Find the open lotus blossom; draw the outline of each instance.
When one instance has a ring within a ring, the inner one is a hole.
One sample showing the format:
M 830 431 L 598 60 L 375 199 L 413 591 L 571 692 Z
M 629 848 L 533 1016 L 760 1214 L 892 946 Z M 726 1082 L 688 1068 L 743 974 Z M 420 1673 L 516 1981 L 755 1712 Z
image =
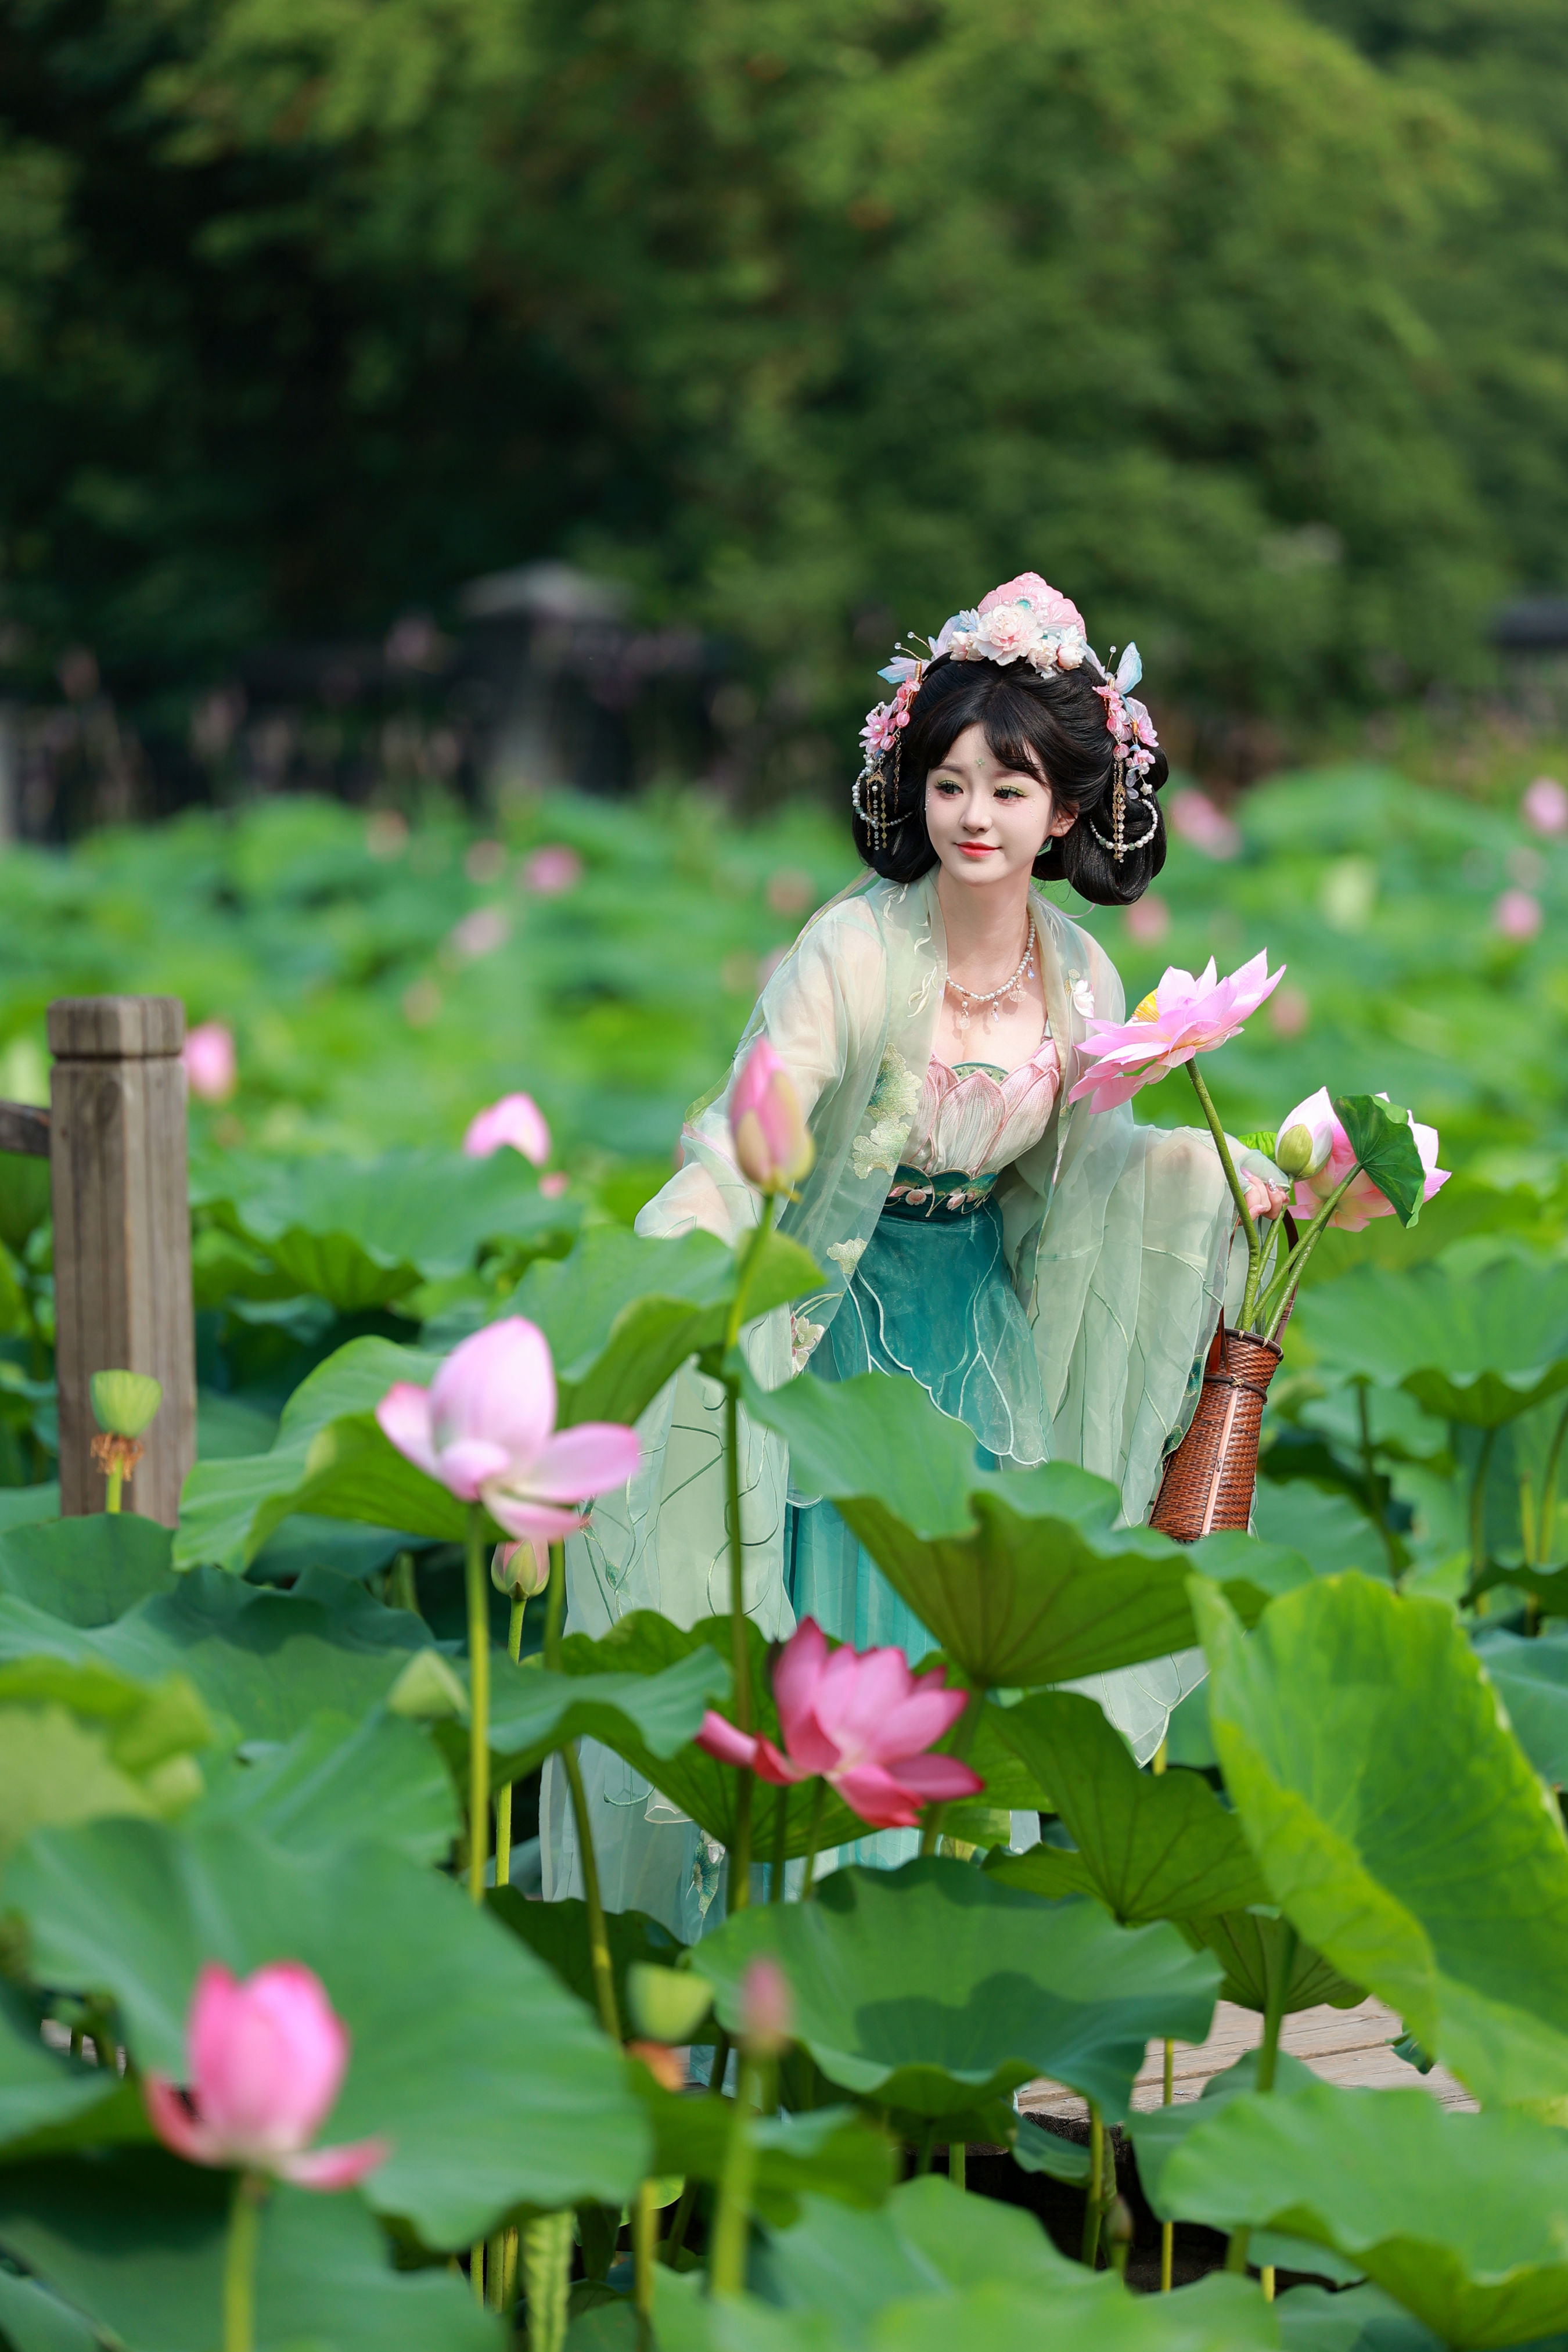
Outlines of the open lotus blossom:
M 309 2146 L 336 2101 L 348 2063 L 351 2038 L 315 1973 L 300 1963 L 286 1961 L 263 1967 L 242 1982 L 216 1962 L 205 1965 L 197 1979 L 187 2025 L 188 2091 L 182 2095 L 167 2079 L 149 2071 L 142 2090 L 150 2121 L 165 2145 L 190 2162 L 269 2175 L 306 2189 L 329 2191 L 354 2186 L 391 2153 L 391 2142 L 380 2137 L 313 2149 Z
M 444 1361 L 428 1390 L 404 1381 L 391 1388 L 374 1409 L 378 1423 L 396 1449 L 464 1502 L 481 1501 L 507 1535 L 547 1542 L 563 1538 L 584 1525 L 584 1514 L 569 1507 L 625 1484 L 637 1468 L 639 1449 L 635 1430 L 620 1424 L 587 1423 L 556 1433 L 556 1386 L 549 1346 L 542 1331 L 526 1318 L 512 1317 L 489 1325 L 461 1343 Z
M 788 1192 L 809 1171 L 816 1149 L 794 1085 L 782 1060 L 765 1037 L 760 1037 L 750 1052 L 734 1087 L 730 1105 L 730 1118 L 737 1161 L 748 1181 L 765 1192 Z
M 1525 822 L 1537 833 L 1550 837 L 1568 834 L 1568 792 L 1557 778 L 1542 775 L 1532 780 L 1521 798 L 1521 813 Z
M 505 1147 L 510 1146 L 537 1167 L 545 1163 L 551 1153 L 551 1138 L 548 1125 L 532 1098 L 527 1093 L 518 1092 L 507 1095 L 477 1114 L 466 1130 L 462 1149 L 470 1157 L 488 1157 Z
M 1333 1112 L 1327 1087 L 1322 1087 L 1289 1112 L 1279 1133 L 1281 1146 L 1300 1129 L 1310 1139 L 1310 1155 L 1296 1183 L 1293 1206 L 1299 1217 L 1314 1215 L 1354 1165 L 1354 1155 L 1344 1129 Z M 1361 1232 L 1372 1218 L 1394 1213 L 1392 1205 L 1365 1172 L 1358 1173 L 1329 1222 L 1332 1226 L 1350 1232 Z M 1439 1140 L 1436 1129 L 1411 1119 L 1410 1126 L 1426 1173 L 1423 1200 L 1431 1200 L 1447 1181 L 1450 1173 L 1436 1167 Z
M 1201 1053 L 1212 1051 L 1238 1034 L 1248 1017 L 1276 987 L 1286 967 L 1268 972 L 1266 951 L 1262 950 L 1235 973 L 1218 981 L 1213 958 L 1199 977 L 1172 967 L 1125 1024 L 1090 1019 L 1088 1036 L 1078 1049 L 1080 1061 L 1092 1065 L 1071 1088 L 1069 1102 L 1089 1095 L 1094 1112 L 1114 1108 Z
M 801 1622 L 773 1668 L 773 1686 L 784 1745 L 782 1750 L 764 1736 L 745 1734 L 711 1709 L 705 1716 L 697 1744 L 721 1761 L 752 1769 L 764 1780 L 783 1786 L 820 1775 L 867 1823 L 876 1829 L 915 1826 L 926 1804 L 974 1795 L 984 1783 L 959 1759 L 925 1752 L 952 1727 L 965 1707 L 965 1693 L 947 1687 L 941 1667 L 915 1676 L 900 1649 L 889 1647 L 858 1653 L 847 1645 L 831 1652 L 822 1630 L 809 1616 Z

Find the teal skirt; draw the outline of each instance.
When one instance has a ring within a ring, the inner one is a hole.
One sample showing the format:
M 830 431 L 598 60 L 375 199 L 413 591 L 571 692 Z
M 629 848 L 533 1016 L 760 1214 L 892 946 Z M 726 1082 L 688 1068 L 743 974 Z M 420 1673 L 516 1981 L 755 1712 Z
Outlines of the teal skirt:
M 1033 1338 L 1006 1269 L 1000 1210 L 993 1199 L 969 1200 L 958 1213 L 942 1205 L 963 1178 L 925 1179 L 935 1213 L 892 1202 L 879 1220 L 838 1310 L 808 1366 L 809 1374 L 832 1382 L 875 1370 L 914 1378 L 943 1412 L 967 1425 L 975 1436 L 979 1465 L 1026 1467 L 1047 1457 L 1045 1406 Z M 935 1643 L 829 1502 L 800 1496 L 793 1489 L 786 1513 L 784 1567 L 786 1588 L 797 1620 L 811 1615 L 828 1634 L 858 1649 L 896 1645 L 915 1664 Z M 917 1830 L 878 1832 L 823 1861 L 826 1866 L 854 1861 L 890 1867 L 919 1852 Z

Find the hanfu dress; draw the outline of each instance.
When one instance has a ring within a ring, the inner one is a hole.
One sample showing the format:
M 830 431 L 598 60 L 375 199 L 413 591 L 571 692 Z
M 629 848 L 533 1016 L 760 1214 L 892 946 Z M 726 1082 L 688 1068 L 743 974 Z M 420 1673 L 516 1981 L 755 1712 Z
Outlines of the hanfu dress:
M 1030 896 L 1047 1013 L 1039 1048 L 1010 1075 L 978 1060 L 947 1067 L 931 1052 L 947 977 L 945 939 L 934 874 L 909 886 L 868 877 L 814 919 L 773 977 L 742 1037 L 728 1086 L 688 1116 L 681 1167 L 637 1218 L 638 1232 L 672 1235 L 700 1226 L 733 1244 L 758 1218 L 761 1202 L 734 1165 L 726 1108 L 729 1087 L 756 1036 L 765 1034 L 795 1079 L 817 1149 L 813 1171 L 778 1221 L 831 1276 L 822 1295 L 760 1318 L 742 1337 L 752 1375 L 766 1388 L 799 1376 L 837 1381 L 874 1370 L 912 1377 L 975 1437 L 979 1460 L 1004 1468 L 1066 1459 L 1115 1482 L 1129 1524 L 1147 1517 L 1168 1445 L 1185 1425 L 1197 1391 L 1192 1373 L 1242 1272 L 1232 1200 L 1208 1133 L 1136 1127 L 1129 1106 L 1100 1114 L 1067 1104 L 1088 1019 L 1123 1017 L 1121 982 L 1100 948 L 1037 891 Z M 629 1488 L 598 1501 L 588 1530 L 568 1545 L 568 1628 L 597 1634 L 634 1608 L 653 1608 L 686 1625 L 730 1606 L 722 1468 L 722 1391 L 689 1366 L 669 1383 L 638 1424 L 644 1456 Z M 741 1416 L 741 1481 L 746 1608 L 767 1638 L 785 1638 L 804 1614 L 858 1647 L 896 1643 L 915 1662 L 934 1645 L 828 1502 L 792 1488 L 785 1446 Z M 608 1751 L 584 1741 L 581 1755 L 606 1906 L 650 1912 L 688 1940 L 700 1933 L 723 1857 L 660 1792 Z M 1159 1744 L 1170 1709 L 1203 1672 L 1191 1653 L 1083 1682 L 1143 1759 Z M 545 1896 L 582 1891 L 564 1776 L 547 1767 L 541 1809 Z M 838 1856 L 891 1864 L 917 1848 L 916 1832 L 871 1835 Z

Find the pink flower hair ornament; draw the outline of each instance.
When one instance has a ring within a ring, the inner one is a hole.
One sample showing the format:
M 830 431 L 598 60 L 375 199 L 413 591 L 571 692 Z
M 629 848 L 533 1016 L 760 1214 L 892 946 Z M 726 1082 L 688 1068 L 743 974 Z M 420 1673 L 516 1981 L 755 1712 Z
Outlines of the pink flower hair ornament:
M 920 640 L 926 651 L 903 646 L 879 673 L 896 690 L 868 711 L 860 734 L 865 762 L 852 790 L 852 806 L 880 848 L 905 818 L 888 814 L 889 785 L 896 792 L 901 732 L 909 725 L 911 705 L 932 662 L 945 656 L 959 661 L 991 661 L 1004 667 L 1021 661 L 1042 676 L 1089 667 L 1104 683 L 1094 689 L 1105 703 L 1107 730 L 1116 749 L 1112 834 L 1108 839 L 1089 822 L 1096 839 L 1118 860 L 1150 839 L 1157 823 L 1149 786 L 1148 826 L 1131 841 L 1124 836 L 1125 803 L 1139 802 L 1141 781 L 1152 767 L 1159 739 L 1147 709 L 1131 691 L 1141 681 L 1142 663 L 1135 644 L 1125 646 L 1113 677 L 1089 645 L 1082 617 L 1074 603 L 1035 572 L 1027 572 L 991 590 L 976 608 L 952 614 L 935 636 Z M 863 804 L 862 786 L 870 788 L 871 805 Z

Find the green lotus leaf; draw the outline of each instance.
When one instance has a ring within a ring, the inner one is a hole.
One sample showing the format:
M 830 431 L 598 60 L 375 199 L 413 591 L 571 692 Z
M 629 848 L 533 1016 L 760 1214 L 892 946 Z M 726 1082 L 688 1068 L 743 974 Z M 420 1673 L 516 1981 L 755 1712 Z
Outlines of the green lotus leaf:
M 1383 1194 L 1406 1230 L 1417 1223 L 1423 1202 L 1426 1174 L 1407 1112 L 1371 1096 L 1332 1097 L 1332 1106 L 1360 1167 Z
M 684 1630 L 655 1612 L 631 1612 L 599 1639 L 573 1634 L 562 1644 L 561 1669 L 572 1676 L 662 1676 L 685 1662 L 716 1654 L 727 1668 L 731 1655 L 731 1626 L 729 1617 L 710 1618 Z M 740 1774 L 691 1744 L 658 1753 L 627 1718 L 619 1727 L 610 1723 L 606 1744 L 726 1848 L 734 1842 Z M 815 1796 L 810 1783 L 779 1790 L 759 1781 L 753 1787 L 752 1850 L 754 1862 L 767 1862 L 774 1853 L 779 1804 L 784 1804 L 786 1822 L 785 1859 L 799 1859 L 809 1851 Z M 750 1619 L 746 1622 L 753 1728 L 779 1742 L 783 1737 L 772 1695 L 770 1646 Z M 819 1850 L 823 1852 L 866 1834 L 866 1824 L 837 1798 L 829 1793 L 820 1822 Z M 733 1716 L 733 1701 L 727 1696 L 715 1711 Z
M 1156 1775 L 1142 1771 L 1097 1703 L 1079 1694 L 1037 1693 L 1011 1708 L 995 1710 L 995 1730 L 1053 1794 L 1054 1809 L 1072 1837 L 1094 1893 L 1124 1925 L 1207 1915 L 1266 1900 L 1268 1895 L 1236 1815 L 1226 1811 L 1203 1780 L 1181 1769 Z M 1031 1888 L 1037 1854 L 1048 1864 L 1054 1850 L 1042 1846 L 1018 1855 L 992 1857 L 987 1871 L 1005 1885 Z M 1036 1891 L 1052 1895 L 1061 1890 L 1042 1883 Z
M 563 1260 L 540 1259 L 525 1275 L 506 1308 L 538 1323 L 551 1344 L 558 1382 L 558 1419 L 562 1425 L 594 1419 L 632 1423 L 691 1355 L 722 1344 L 738 1273 L 737 1255 L 712 1236 L 700 1231 L 670 1239 L 639 1237 L 620 1225 L 603 1225 L 587 1231 Z M 771 1233 L 751 1274 L 746 1298 L 746 1319 L 823 1286 L 824 1276 L 808 1254 L 784 1236 Z
M 992 2282 L 1024 2288 L 1046 2297 L 1085 2294 L 1097 2305 L 1106 2302 L 1112 2282 L 1060 2254 L 1033 2215 L 1019 2208 L 984 2198 L 966 2198 L 944 2180 L 929 2175 L 897 2187 L 874 2214 L 860 2215 L 818 2196 L 807 2197 L 797 2226 L 773 2234 L 758 2258 L 758 2273 L 771 2298 L 788 2310 L 837 2313 L 850 2336 L 860 2341 L 887 2305 L 908 2299 L 952 2295 Z
M 1016 2164 L 1026 2172 L 1038 2173 L 1078 2188 L 1086 2188 L 1090 2176 L 1090 2152 L 1089 2145 L 1069 2140 L 1024 2116 L 1018 2119 L 1013 2135 L 1012 2152 Z
M 215 1759 L 206 1766 L 207 1792 L 187 1818 L 192 1824 L 237 1823 L 297 1853 L 318 1854 L 363 1841 L 387 1845 L 414 1861 L 434 1864 L 445 1859 L 459 1826 L 459 1808 L 449 1771 L 427 1731 L 378 1706 L 358 1720 L 331 1710 L 314 1715 L 285 1743 L 267 1746 L 252 1742 L 239 1754 Z
M 113 2074 L 50 2048 L 41 2039 L 37 2016 L 18 1990 L 0 1984 L 0 2163 L 10 2163 L 19 2148 L 32 2148 L 44 2135 L 79 2126 L 83 2119 L 101 2116 L 110 2102 L 118 2101 L 123 2086 Z
M 1293 1554 L 1236 1534 L 1182 1547 L 1150 1528 L 1117 1527 L 1121 1498 L 1113 1485 L 1066 1464 L 1006 1474 L 976 1469 L 973 1439 L 963 1425 L 939 1412 L 915 1381 L 872 1372 L 841 1383 L 798 1379 L 769 1393 L 745 1382 L 746 1412 L 785 1438 L 796 1485 L 829 1497 L 963 1677 L 977 1687 L 1026 1687 L 1058 1683 L 1190 1646 L 1195 1637 L 1185 1580 L 1195 1571 L 1218 1578 L 1250 1622 L 1270 1594 L 1310 1577 L 1309 1565 Z
M 1157 2213 L 1227 2230 L 1245 2225 L 1271 2228 L 1327 2246 L 1353 2263 L 1448 2346 L 1481 2351 L 1533 2341 L 1568 2328 L 1568 2256 L 1560 2219 L 1568 2200 L 1568 2135 L 1523 2114 L 1449 2112 L 1421 2088 L 1360 2094 L 1310 2078 L 1220 2101 L 1155 2164 L 1144 2163 L 1151 2137 L 1136 2124 L 1141 2178 Z
M 0 2269 L 0 2333 L 16 2352 L 99 2352 L 99 2339 L 87 2322 L 33 2279 Z
M 697 1645 L 658 1672 L 552 1673 L 535 1659 L 521 1668 L 504 1656 L 492 1655 L 489 1739 L 492 1788 L 524 1778 L 569 1740 L 593 1737 L 621 1753 L 647 1759 L 660 1769 L 692 1740 L 710 1703 L 728 1695 L 731 1676 L 725 1658 L 706 1643 Z M 435 1734 L 467 1790 L 468 1735 L 459 1723 L 438 1722 Z M 451 1662 L 457 1678 L 466 1690 L 468 1667 L 466 1660 Z
M 1310 2284 L 1294 2287 L 1276 2301 L 1275 2307 L 1284 2352 L 1442 2352 L 1441 2341 L 1379 2288 L 1364 2284 L 1337 2291 Z M 1318 2248 L 1311 2258 L 1314 2264 L 1324 2269 L 1334 2259 Z M 1266 2242 L 1261 2232 L 1254 2243 Z
M 427 1279 L 459 1274 L 471 1265 L 481 1244 L 493 1238 L 538 1243 L 575 1229 L 582 1209 L 570 1196 L 551 1200 L 542 1194 L 533 1170 L 510 1150 L 480 1160 L 448 1150 L 416 1149 L 390 1151 L 368 1161 L 322 1155 L 275 1161 L 226 1156 L 210 1182 L 193 1183 L 192 1202 L 219 1226 L 258 1246 L 300 1292 L 324 1298 L 340 1313 L 353 1313 L 402 1297 Z
M 1296 1319 L 1319 1364 L 1329 1372 L 1407 1391 L 1436 1419 L 1494 1429 L 1568 1388 L 1568 1263 L 1509 1255 L 1468 1272 L 1437 1262 L 1398 1270 L 1370 1265 L 1301 1294 Z
M 51 1986 L 114 1999 L 136 2063 L 185 2079 L 185 2018 L 199 1966 L 216 1958 L 241 1976 L 284 1954 L 316 1970 L 353 2036 L 353 2063 L 329 2126 L 332 2141 L 387 2134 L 394 2148 L 362 2192 L 376 2210 L 408 2220 L 431 2246 L 464 2247 L 516 2206 L 626 2200 L 641 2173 L 648 2137 L 616 2052 L 548 1969 L 455 1885 L 384 1846 L 344 1847 L 314 1855 L 289 1853 L 232 1823 L 173 1832 L 158 1823 L 120 1821 L 37 1833 L 6 1869 L 5 1902 L 23 1920 L 31 1972 Z
M 1184 1922 L 1184 1932 L 1213 1953 L 1226 1972 L 1220 1998 L 1261 2013 L 1266 2010 L 1270 1979 L 1281 1965 L 1284 1939 L 1292 1930 L 1278 1915 L 1263 1910 L 1237 1910 Z M 1365 1989 L 1345 1979 L 1297 1935 L 1290 1955 L 1290 1970 L 1282 2013 L 1291 2013 L 1326 2004 L 1340 2008 L 1356 2007 L 1365 1999 Z
M 24 1601 L 74 1625 L 88 1627 L 110 1623 L 142 1598 L 174 1589 L 170 1531 L 155 1522 L 123 1512 L 38 1522 L 12 1528 L 0 1534 L 0 1592 Z
M 1341 1487 L 1328 1488 L 1303 1477 L 1277 1482 L 1265 1476 L 1258 1479 L 1253 1512 L 1253 1528 L 1266 1541 L 1289 1546 L 1309 1561 L 1317 1575 L 1354 1568 L 1373 1577 L 1388 1578 L 1388 1550 L 1374 1524 Z M 1392 1391 L 1414 1412 L 1414 1404 L 1398 1391 Z
M 837 2105 L 802 2114 L 764 2117 L 753 2123 L 751 2135 L 758 2155 L 754 2193 L 756 2209 L 770 2224 L 785 2228 L 797 2218 L 802 2193 L 810 2192 L 860 2210 L 879 2206 L 893 2185 L 899 2152 L 887 2133 L 858 2108 Z M 639 2068 L 638 2091 L 655 2134 L 654 2173 L 717 2183 L 723 2175 L 733 2110 L 731 2099 L 681 2095 L 664 2089 Z
M 220 2321 L 230 2183 L 227 2175 L 178 2163 L 161 2150 L 126 2150 L 95 2163 L 66 2159 L 0 2170 L 0 2244 L 123 2352 L 212 2352 Z M 465 2284 L 442 2268 L 399 2273 L 361 2194 L 319 2195 L 279 2186 L 262 2206 L 257 2276 L 256 2352 L 497 2352 L 496 2325 L 475 2307 Z
M 290 1594 L 250 1586 L 211 1570 L 193 1571 L 169 1591 L 156 1592 L 108 1626 L 73 1627 L 21 1601 L 0 1597 L 0 1667 L 37 1673 L 34 1661 L 51 1659 L 150 1686 L 175 1672 L 186 1679 L 213 1717 L 240 1738 L 287 1740 L 321 1709 L 361 1714 L 388 1695 L 412 1651 L 429 1643 L 428 1629 L 410 1613 L 384 1609 L 356 1586 L 337 1578 L 307 1579 Z
M 1120 2119 L 1151 2037 L 1202 2041 L 1209 2029 L 1219 1970 L 1166 1925 L 1121 1929 L 1095 1903 L 1049 1905 L 955 1861 L 929 1856 L 890 1873 L 846 1868 L 823 1880 L 814 1902 L 740 1910 L 701 1945 L 701 1971 L 714 1981 L 720 2022 L 736 2031 L 740 1982 L 749 1961 L 761 1951 L 779 1959 L 796 2000 L 796 2036 L 830 2080 L 880 2106 L 940 2120 L 996 2099 L 1042 2074 L 1065 2084 Z
M 37 1654 L 0 1661 L 0 1783 L 5 1798 L 0 1811 L 0 1861 L 10 1854 L 36 1828 L 110 1816 L 163 1817 L 183 1811 L 202 1790 L 202 1772 L 195 1759 L 215 1738 L 212 1721 L 188 1680 L 174 1673 L 150 1687 L 98 1663 Z
M 374 1407 L 395 1381 L 428 1386 L 443 1359 L 378 1338 L 352 1340 L 315 1369 L 288 1400 L 275 1443 L 266 1454 L 198 1463 L 185 1480 L 173 1557 L 178 1570 L 211 1562 L 237 1571 L 245 1569 L 280 1522 L 298 1510 L 449 1540 L 464 1539 L 468 1508 L 398 1453 L 374 1422 Z
M 510 1885 L 491 1888 L 484 1898 L 492 1916 L 542 1960 L 559 1981 L 597 2017 L 597 1998 L 589 1944 L 586 1905 L 578 1897 L 545 1902 L 531 1900 Z M 659 1964 L 668 1974 L 685 1948 L 663 1924 L 635 1910 L 605 1915 L 619 2013 L 629 2027 L 635 2016 L 626 1991 L 626 1970 L 637 1965 Z M 677 1980 L 683 1985 L 696 1983 L 682 1971 Z
M 1477 1654 L 1506 1710 L 1510 1723 L 1523 1749 L 1543 1779 L 1557 1788 L 1568 1781 L 1568 1631 L 1559 1631 L 1530 1640 L 1502 1629 L 1485 1632 L 1477 1643 Z
M 1249 1639 L 1220 1593 L 1194 1579 L 1194 1598 L 1211 1664 L 1209 1722 L 1229 1790 L 1271 1894 L 1306 1940 L 1343 1976 L 1388 2001 L 1419 2040 L 1486 2102 L 1511 2103 L 1568 2096 L 1568 1978 L 1561 1963 L 1568 1931 L 1568 1846 L 1528 1759 L 1500 1717 L 1497 1698 L 1452 1612 L 1438 1601 L 1402 1597 L 1356 1574 L 1323 1580 L 1274 1601 Z

